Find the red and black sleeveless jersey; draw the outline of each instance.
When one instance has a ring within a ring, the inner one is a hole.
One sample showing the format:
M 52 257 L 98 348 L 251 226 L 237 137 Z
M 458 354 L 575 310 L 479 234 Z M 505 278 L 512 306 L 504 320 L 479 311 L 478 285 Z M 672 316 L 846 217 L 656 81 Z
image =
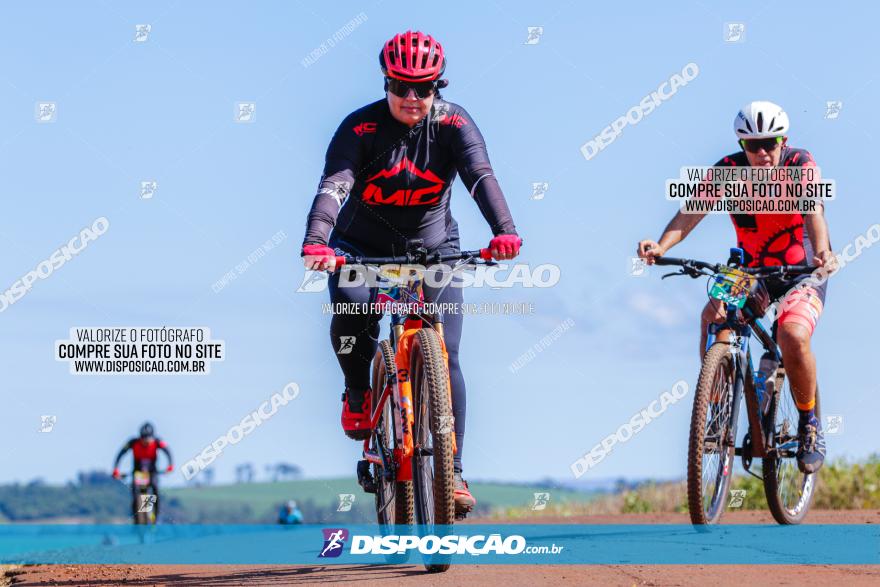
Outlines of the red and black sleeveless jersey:
M 748 267 L 806 264 L 812 264 L 813 250 L 805 230 L 803 215 L 796 213 L 781 213 L 779 214 L 731 214 L 731 219 L 735 228 L 738 246 L 744 250 L 746 263 Z M 807 150 L 785 147 L 780 158 L 780 166 L 816 166 L 814 159 Z M 722 158 L 715 166 L 749 166 L 746 154 L 741 151 Z
M 461 107 L 436 97 L 429 115 L 411 128 L 392 117 L 387 100 L 383 98 L 348 115 L 336 131 L 327 151 L 323 176 L 309 214 L 304 244 L 350 243 L 362 252 L 373 255 L 398 255 L 404 252 L 407 239 L 421 238 L 429 250 L 451 242 L 457 246 L 458 230 L 450 211 L 451 186 L 458 173 L 495 235 L 516 233 L 508 206 L 491 167 L 483 137 L 468 113 Z

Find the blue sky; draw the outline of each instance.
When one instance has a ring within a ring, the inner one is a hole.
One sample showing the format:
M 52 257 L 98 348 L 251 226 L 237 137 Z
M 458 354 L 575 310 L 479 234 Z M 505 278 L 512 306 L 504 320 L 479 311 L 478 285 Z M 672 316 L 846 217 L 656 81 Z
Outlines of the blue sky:
M 630 257 L 639 238 L 656 237 L 676 209 L 662 197 L 664 181 L 685 165 L 708 165 L 736 147 L 730 124 L 740 105 L 755 98 L 777 101 L 791 114 L 790 144 L 809 149 L 841 193 L 826 211 L 835 251 L 880 220 L 871 168 L 880 133 L 875 110 L 880 90 L 867 56 L 876 53 L 875 15 L 802 2 L 796 10 L 777 2 L 743 2 L 716 7 L 700 1 L 646 5 L 524 3 L 366 4 L 186 2 L 68 3 L 6 4 L 0 27 L 0 289 L 4 290 L 96 218 L 107 216 L 111 230 L 0 315 L 1 481 L 70 478 L 80 469 L 109 468 L 118 445 L 149 417 L 182 463 L 292 380 L 300 385 L 300 397 L 216 461 L 217 480 L 230 480 L 238 463 L 295 462 L 312 477 L 352 475 L 359 451 L 338 429 L 342 379 L 328 343 L 329 317 L 320 315 L 324 295 L 295 293 L 303 275 L 298 249 L 330 136 L 346 113 L 383 96 L 376 56 L 383 40 L 407 28 L 427 30 L 445 45 L 448 57 L 446 98 L 467 108 L 485 135 L 492 161 L 524 241 L 523 262 L 560 264 L 563 278 L 555 289 L 468 290 L 465 301 L 533 301 L 537 312 L 529 317 L 477 316 L 465 320 L 462 362 L 469 389 L 466 477 L 521 480 L 570 477 L 569 464 L 676 381 L 696 381 L 698 316 L 705 295 L 702 283 L 629 276 Z M 844 416 L 844 433 L 829 439 L 829 454 L 861 458 L 880 445 L 874 418 L 880 408 L 880 386 L 873 371 L 878 249 L 874 247 L 831 281 L 825 313 L 814 337 L 824 411 Z M 204 377 L 77 377 L 53 357 L 53 344 L 75 326 L 164 326 L 208 326 L 227 346 L 227 358 Z M 587 473 L 587 478 L 684 476 L 690 395 Z M 579 147 L 691 61 L 699 64 L 699 76 L 589 162 Z M 730 220 L 719 216 L 706 219 L 675 254 L 722 261 L 734 240 Z M 453 207 L 466 247 L 486 246 L 491 233 L 460 182 L 454 189 Z M 218 294 L 210 286 L 281 229 L 288 238 Z M 575 326 L 514 376 L 507 365 L 569 317 Z M 365 21 L 308 68 L 301 60 L 361 12 Z M 56 102 L 57 122 L 39 125 L 33 114 L 37 102 Z M 256 102 L 255 123 L 234 123 L 235 102 Z M 725 43 L 726 22 L 745 22 L 745 42 Z M 545 199 L 531 200 L 531 182 L 549 182 Z M 139 200 L 140 182 L 158 182 L 154 198 Z M 52 433 L 37 432 L 43 414 L 58 416 Z M 147 42 L 133 43 L 136 24 L 152 25 Z M 529 26 L 545 27 L 539 44 L 525 45 Z M 844 102 L 838 119 L 824 118 L 828 100 Z

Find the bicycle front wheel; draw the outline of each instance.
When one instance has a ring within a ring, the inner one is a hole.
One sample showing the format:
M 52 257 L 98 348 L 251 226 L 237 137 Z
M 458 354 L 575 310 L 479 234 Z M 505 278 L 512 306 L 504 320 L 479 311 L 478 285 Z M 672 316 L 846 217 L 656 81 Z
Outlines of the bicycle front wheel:
M 719 521 L 724 511 L 731 478 L 734 459 L 736 432 L 736 423 L 733 419 L 734 405 L 734 364 L 728 343 L 714 343 L 704 356 L 693 405 L 689 443 L 687 484 L 689 512 L 692 523 L 696 525 L 714 524 Z
M 775 520 L 780 524 L 799 524 L 805 517 L 812 503 L 818 483 L 818 473 L 806 474 L 799 471 L 796 460 L 798 445 L 797 433 L 799 414 L 782 367 L 777 373 L 775 389 L 780 390 L 773 395 L 769 409 L 768 418 L 773 426 L 772 446 L 775 450 L 773 454 L 762 460 L 763 478 L 765 493 L 769 508 Z M 819 393 L 817 385 L 815 412 L 821 420 Z
M 135 508 L 134 523 L 137 525 L 154 525 L 156 522 L 155 508 L 158 501 L 158 497 L 152 497 L 156 494 L 150 489 L 135 494 Z
M 435 526 L 451 526 L 454 522 L 453 447 L 454 428 L 447 367 L 438 333 L 432 329 L 422 328 L 414 337 L 412 349 L 410 373 L 413 393 L 414 427 L 413 485 L 416 521 L 424 532 L 436 534 Z M 434 557 L 425 565 L 430 572 L 443 572 L 450 566 L 438 557 Z
M 373 475 L 376 482 L 376 501 L 377 521 L 383 527 L 396 533 L 406 533 L 406 528 L 392 528 L 396 526 L 410 527 L 413 522 L 413 490 L 411 481 L 397 481 L 393 479 L 386 479 L 384 468 L 373 464 Z M 397 378 L 393 348 L 388 340 L 382 340 L 374 362 L 372 383 L 373 397 L 378 400 L 390 378 Z M 373 439 L 373 450 L 379 451 L 379 440 L 390 460 L 395 442 L 394 427 L 397 405 L 392 394 L 384 404 Z

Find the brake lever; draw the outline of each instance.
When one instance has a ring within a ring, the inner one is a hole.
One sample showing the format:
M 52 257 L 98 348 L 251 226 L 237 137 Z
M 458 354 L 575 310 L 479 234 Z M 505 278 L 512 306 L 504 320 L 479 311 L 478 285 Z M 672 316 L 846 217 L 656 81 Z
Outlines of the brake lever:
M 702 276 L 704 274 L 699 270 L 692 267 L 682 267 L 681 271 L 665 274 L 660 278 L 663 279 L 673 276 L 685 275 L 691 277 L 692 279 L 696 279 Z

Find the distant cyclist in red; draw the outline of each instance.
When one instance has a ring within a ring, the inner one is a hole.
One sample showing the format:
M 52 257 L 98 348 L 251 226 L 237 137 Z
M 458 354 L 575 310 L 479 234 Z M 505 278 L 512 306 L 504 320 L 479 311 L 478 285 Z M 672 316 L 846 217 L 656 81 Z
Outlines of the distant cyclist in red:
M 379 62 L 384 76 L 386 96 L 348 115 L 337 130 L 327 151 L 324 172 L 310 211 L 302 251 L 307 269 L 334 271 L 336 255 L 393 256 L 405 253 L 407 239 L 422 239 L 430 253 L 450 254 L 460 251 L 458 224 L 450 213 L 451 187 L 457 174 L 495 235 L 488 247 L 495 259 L 512 259 L 518 254 L 521 241 L 488 157 L 485 142 L 472 117 L 459 105 L 443 100 L 438 91 L 448 84 L 441 77 L 447 64 L 442 46 L 428 34 L 408 31 L 391 38 L 380 51 Z M 360 440 L 369 436 L 370 392 L 370 365 L 377 348 L 380 315 L 334 314 L 330 325 L 331 343 L 345 377 L 341 426 L 349 437 Z M 464 446 L 466 390 L 459 362 L 462 314 L 452 312 L 446 315 L 445 338 L 448 354 L 457 450 L 454 461 L 456 510 L 469 511 L 476 502 L 461 475 L 461 458 Z M 338 273 L 328 280 L 332 303 L 368 303 L 374 300 L 375 287 L 340 288 Z M 424 286 L 425 300 L 440 303 L 462 303 L 461 287 L 433 288 Z M 342 345 L 354 344 L 352 351 L 339 354 Z
M 158 493 L 156 476 L 158 451 L 162 450 L 168 461 L 165 471 L 170 473 L 174 469 L 172 456 L 165 442 L 155 436 L 154 428 L 151 423 L 147 422 L 141 426 L 138 438 L 133 438 L 126 442 L 117 455 L 114 463 L 113 478 L 120 479 L 119 464 L 126 453 L 131 449 L 133 456 L 133 471 L 147 469 L 151 473 L 150 477 L 154 492 Z M 157 517 L 158 515 L 158 501 L 155 506 Z
M 799 420 L 797 461 L 801 472 L 812 473 L 821 469 L 825 455 L 825 443 L 821 425 L 815 413 L 816 381 L 816 362 L 810 344 L 812 334 L 824 307 L 826 288 L 824 284 L 798 291 L 792 304 L 787 303 L 774 325 L 774 334 L 782 351 L 783 359 L 799 412 Z M 744 250 L 746 264 L 750 267 L 805 264 L 818 266 L 831 265 L 834 259 L 822 205 L 818 213 L 805 215 L 797 213 L 749 214 L 732 214 L 731 218 L 736 232 L 738 246 Z M 787 146 L 789 119 L 784 110 L 773 102 L 755 101 L 743 107 L 734 120 L 734 129 L 742 150 L 723 157 L 715 166 L 743 166 L 764 167 L 791 166 L 814 167 L 816 162 L 808 151 Z M 659 241 L 643 240 L 638 245 L 637 253 L 650 264 L 687 236 L 706 214 L 684 214 L 679 212 L 666 227 Z M 702 314 L 700 356 L 705 349 L 708 324 L 724 322 L 725 317 L 718 301 L 713 299 L 705 307 Z M 803 275 L 789 280 L 769 279 L 765 282 L 772 299 L 780 299 L 799 282 L 810 277 Z

